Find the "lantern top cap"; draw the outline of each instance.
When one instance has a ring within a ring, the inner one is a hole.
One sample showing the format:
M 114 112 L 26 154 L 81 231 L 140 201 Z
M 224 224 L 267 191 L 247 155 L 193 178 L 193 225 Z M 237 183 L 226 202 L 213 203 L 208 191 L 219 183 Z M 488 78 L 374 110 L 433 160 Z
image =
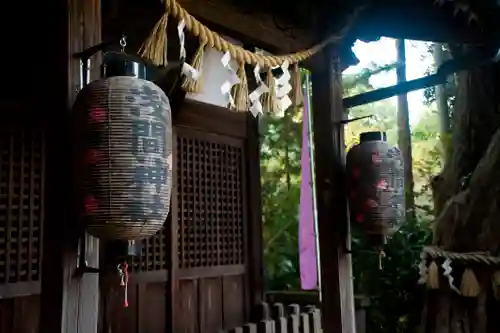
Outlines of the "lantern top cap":
M 360 141 L 361 143 L 365 142 L 374 141 L 387 141 L 387 136 L 386 132 L 380 131 L 371 131 L 369 132 L 364 132 L 360 134 Z

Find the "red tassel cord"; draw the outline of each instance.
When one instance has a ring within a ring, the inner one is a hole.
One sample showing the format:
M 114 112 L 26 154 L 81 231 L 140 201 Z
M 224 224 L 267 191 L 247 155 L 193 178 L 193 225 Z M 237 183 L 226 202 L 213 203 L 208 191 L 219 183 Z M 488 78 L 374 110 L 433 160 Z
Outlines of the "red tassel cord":
M 119 264 L 117 267 L 119 273 L 120 279 L 120 286 L 124 288 L 124 307 L 126 308 L 129 306 L 128 301 L 128 287 L 129 275 L 128 268 L 128 264 L 126 261 L 122 264 Z
M 128 265 L 126 261 L 123 266 L 124 274 L 124 307 L 126 308 L 129 306 L 128 301 L 128 284 L 129 278 L 128 269 Z

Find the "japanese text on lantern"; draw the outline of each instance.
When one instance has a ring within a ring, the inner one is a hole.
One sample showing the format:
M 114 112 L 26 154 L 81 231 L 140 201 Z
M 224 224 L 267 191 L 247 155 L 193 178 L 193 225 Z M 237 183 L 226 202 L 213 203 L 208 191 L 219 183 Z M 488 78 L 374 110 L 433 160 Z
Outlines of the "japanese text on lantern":
M 134 89 L 131 93 L 131 98 L 134 99 L 136 106 L 131 108 L 131 115 L 133 119 L 132 129 L 133 133 L 132 144 L 132 151 L 136 160 L 136 165 L 133 180 L 134 186 L 144 189 L 140 192 L 149 197 L 135 198 L 134 203 L 130 208 L 131 214 L 138 218 L 144 218 L 146 214 L 156 216 L 164 207 L 160 196 L 166 187 L 167 172 L 166 159 L 166 142 L 167 138 L 166 125 L 167 122 L 166 117 L 167 111 L 165 108 L 166 103 L 158 93 L 147 86 L 142 86 L 141 89 Z

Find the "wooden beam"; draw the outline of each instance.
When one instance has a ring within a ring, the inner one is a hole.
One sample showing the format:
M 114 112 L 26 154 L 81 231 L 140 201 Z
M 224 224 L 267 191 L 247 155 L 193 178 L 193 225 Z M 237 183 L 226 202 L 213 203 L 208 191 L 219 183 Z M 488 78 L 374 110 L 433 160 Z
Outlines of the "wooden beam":
M 343 126 L 338 123 L 347 116 L 342 105 L 342 93 L 340 65 L 332 49 L 330 47 L 315 57 L 315 66 L 312 70 L 312 78 L 313 102 L 312 112 L 314 144 L 314 151 L 317 203 L 321 279 L 322 313 L 324 332 L 328 333 L 355 332 L 355 323 L 351 256 L 348 250 L 350 246 L 350 236 L 345 183 L 345 159 Z
M 46 208 L 44 239 L 40 332 L 61 332 L 65 333 L 82 332 L 97 332 L 99 291 L 98 286 L 98 276 L 94 274 L 81 276 L 76 273 L 78 234 L 79 225 L 73 215 L 71 197 L 72 157 L 70 144 L 69 111 L 80 83 L 79 60 L 73 59 L 72 54 L 100 42 L 101 21 L 100 8 L 100 0 L 58 0 L 51 3 L 47 10 L 56 15 L 53 20 L 46 20 L 39 27 L 48 38 L 45 46 L 47 60 L 40 70 L 40 77 L 51 78 L 51 85 L 40 85 L 41 104 L 47 112 L 45 116 L 51 119 L 46 128 L 47 155 L 45 204 Z M 98 268 L 98 241 L 88 236 L 87 259 L 90 266 Z M 93 79 L 98 77 L 99 69 L 97 59 L 92 72 Z
M 284 54 L 299 51 L 309 47 L 314 43 L 312 35 L 307 32 L 294 30 L 292 37 L 290 32 L 280 30 L 276 25 L 271 14 L 253 12 L 249 13 L 244 13 L 239 9 L 233 5 L 229 4 L 227 0 L 179 0 L 180 5 L 184 7 L 190 14 L 194 16 L 202 22 L 221 33 L 225 34 L 242 42 L 253 44 L 269 52 L 279 54 Z
M 384 6 L 375 6 L 362 13 L 353 29 L 355 36 L 362 38 L 371 38 L 383 36 L 399 39 L 408 39 L 438 42 L 467 43 L 487 43 L 498 39 L 499 31 L 494 28 L 497 21 L 482 20 L 478 22 L 468 22 L 467 16 L 462 14 L 454 15 L 452 7 L 443 7 L 431 2 L 389 0 L 384 2 Z

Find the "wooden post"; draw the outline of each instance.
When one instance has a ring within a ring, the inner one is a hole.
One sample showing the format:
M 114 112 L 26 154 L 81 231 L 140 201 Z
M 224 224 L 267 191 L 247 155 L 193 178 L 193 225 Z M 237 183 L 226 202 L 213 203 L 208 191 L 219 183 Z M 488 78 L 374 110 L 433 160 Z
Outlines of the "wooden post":
M 37 59 L 40 64 L 40 80 L 50 80 L 50 84 L 38 85 L 41 91 L 40 110 L 46 111 L 44 115 L 49 119 L 46 124 L 47 151 L 46 202 L 46 215 L 45 219 L 41 308 L 40 332 L 61 332 L 65 333 L 82 332 L 97 332 L 99 291 L 97 274 L 93 274 L 81 276 L 76 274 L 76 269 L 78 246 L 78 223 L 73 217 L 71 198 L 71 179 L 72 157 L 68 139 L 70 132 L 68 119 L 70 109 L 80 83 L 79 60 L 71 58 L 72 54 L 100 42 L 101 27 L 100 0 L 77 0 L 61 1 L 57 0 L 45 5 L 43 9 L 55 15 L 52 19 L 46 19 L 37 27 L 39 36 L 46 42 L 43 49 L 38 50 L 42 57 Z M 89 235 L 87 246 L 87 255 L 88 265 L 98 266 L 98 241 Z M 98 67 L 94 66 L 93 79 L 99 71 Z
M 247 236 L 247 254 L 248 270 L 247 274 L 249 281 L 249 295 L 246 306 L 247 308 L 247 313 L 251 319 L 260 320 L 258 314 L 252 313 L 256 306 L 260 304 L 263 300 L 264 284 L 263 277 L 264 273 L 262 227 L 262 212 L 260 174 L 260 151 L 258 119 L 249 113 L 247 115 L 247 134 L 248 136 L 246 146 L 246 164 L 248 167 L 248 181 L 247 192 L 249 209 L 246 230 Z
M 341 75 L 338 59 L 330 47 L 321 54 L 317 55 L 312 70 L 312 113 L 314 145 L 314 152 L 317 202 L 318 230 L 319 238 L 323 329 L 325 333 L 355 333 L 355 325 L 351 259 L 349 252 L 350 244 L 350 238 L 345 181 L 345 155 L 343 126 L 339 122 L 347 116 L 342 105 L 342 94 Z

